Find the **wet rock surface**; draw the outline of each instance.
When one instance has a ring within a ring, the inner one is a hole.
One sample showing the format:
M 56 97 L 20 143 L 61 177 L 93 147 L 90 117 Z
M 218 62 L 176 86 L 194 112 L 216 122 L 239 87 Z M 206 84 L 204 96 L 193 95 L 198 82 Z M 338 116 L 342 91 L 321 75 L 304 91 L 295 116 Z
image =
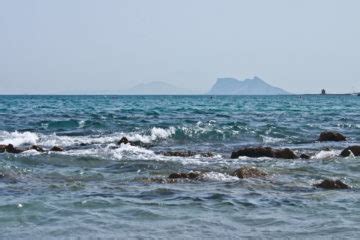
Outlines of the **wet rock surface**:
M 125 144 L 129 144 L 130 143 L 128 139 L 126 137 L 122 137 L 117 143 L 118 145 Z
M 200 178 L 202 174 L 199 172 L 192 172 L 188 173 L 173 173 L 168 176 L 169 179 L 196 179 Z
M 242 167 L 234 171 L 231 175 L 233 176 L 237 176 L 237 177 L 242 179 L 245 178 L 254 178 L 263 177 L 267 176 L 267 173 L 254 167 L 244 166 L 246 167 Z
M 200 153 L 188 151 L 170 151 L 166 152 L 160 153 L 165 156 L 178 157 L 192 157 L 198 155 L 200 155 L 202 157 L 213 157 L 214 155 L 214 154 L 210 152 Z
M 257 147 L 253 148 L 251 147 L 247 147 L 249 148 L 244 148 L 234 152 L 231 154 L 231 158 L 237 158 L 241 156 L 252 157 L 256 158 L 261 157 L 277 158 L 288 159 L 294 159 L 298 158 L 295 153 L 291 150 L 287 148 L 283 149 L 273 149 L 270 147 Z
M 60 152 L 64 151 L 64 149 L 58 146 L 55 146 L 51 148 L 50 151 L 56 152 Z
M 45 152 L 45 151 L 42 147 L 35 145 L 32 146 L 28 149 L 31 150 L 35 150 L 39 152 Z
M 148 143 L 146 143 L 139 141 L 131 141 L 127 139 L 129 138 L 123 137 L 117 142 L 117 145 L 126 144 L 130 144 L 132 146 L 136 146 L 145 148 L 149 148 L 153 146 L 152 145 Z
M 340 155 L 343 157 L 347 157 L 351 155 L 358 156 L 360 156 L 360 146 L 351 146 L 347 148 L 342 151 Z
M 0 145 L 0 152 L 4 152 L 17 154 L 23 152 L 24 150 L 14 147 L 12 144 L 7 144 L 9 145 Z
M 321 182 L 322 183 L 314 184 L 315 187 L 326 189 L 347 189 L 351 188 L 350 186 L 344 183 L 340 180 L 336 180 L 326 179 Z
M 300 157 L 302 159 L 310 159 L 311 157 L 309 155 L 305 154 L 301 154 Z
M 326 131 L 321 133 L 318 139 L 318 141 L 322 142 L 329 141 L 335 141 L 337 142 L 342 141 L 346 141 L 346 137 L 338 132 Z
M 2 145 L 1 143 L 0 148 L 0 153 L 1 153 L 5 152 L 6 145 Z

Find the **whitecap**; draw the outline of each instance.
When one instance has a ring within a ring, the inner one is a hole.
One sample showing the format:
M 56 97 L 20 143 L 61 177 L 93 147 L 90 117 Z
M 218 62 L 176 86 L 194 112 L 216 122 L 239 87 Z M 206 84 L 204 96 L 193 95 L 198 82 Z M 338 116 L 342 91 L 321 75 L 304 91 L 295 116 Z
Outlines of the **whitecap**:
M 21 133 L 17 131 L 13 132 L 1 131 L 0 134 L 0 144 L 5 144 L 3 145 L 12 144 L 15 146 L 19 146 L 27 144 L 31 145 L 35 145 L 39 139 L 39 137 L 36 133 L 28 132 L 23 132 Z
M 269 136 L 261 135 L 263 142 L 267 144 L 276 143 L 278 143 L 284 140 L 285 139 L 272 137 Z
M 233 176 L 229 176 L 231 175 L 215 172 L 208 172 L 204 174 L 203 174 L 202 178 L 205 180 L 214 181 L 229 182 L 238 181 L 239 179 L 240 178 Z
M 310 158 L 313 159 L 328 159 L 333 158 L 339 156 L 340 152 L 339 150 L 335 150 L 325 151 L 323 150 L 319 152 L 315 155 Z
M 79 128 L 84 128 L 86 123 L 86 121 L 84 120 L 80 120 L 79 123 Z
M 145 143 L 150 143 L 157 140 L 162 139 L 166 139 L 175 134 L 176 129 L 174 127 L 166 128 L 168 129 L 154 127 L 150 130 L 150 134 L 131 133 L 126 136 L 130 141 L 139 141 Z

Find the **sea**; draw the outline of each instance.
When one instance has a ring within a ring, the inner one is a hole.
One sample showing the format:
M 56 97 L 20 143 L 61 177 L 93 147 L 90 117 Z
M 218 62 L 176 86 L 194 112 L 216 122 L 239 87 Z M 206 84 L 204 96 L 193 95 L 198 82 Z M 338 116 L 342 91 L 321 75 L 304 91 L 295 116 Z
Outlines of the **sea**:
M 40 96 L 19 96 L 0 96 L 0 145 L 12 144 L 16 147 L 25 149 L 33 145 L 41 146 L 46 152 L 28 150 L 18 154 L 0 152 L 0 239 L 358 239 L 360 235 L 360 158 L 352 156 L 343 158 L 338 155 L 347 146 L 360 144 L 360 97 L 354 96 L 307 95 L 275 96 Z M 299 155 L 306 152 L 311 159 L 287 159 L 242 157 L 231 159 L 231 153 L 241 148 L 266 146 L 278 149 L 289 148 Z M 240 179 L 231 175 L 235 170 L 245 166 L 255 167 L 267 173 L 266 177 Z M 338 190 L 325 190 L 313 186 L 327 178 L 340 180 L 349 185 L 352 189 Z M 346 142 L 322 142 L 316 141 L 322 131 L 337 131 L 348 137 Z M 176 181 L 168 181 L 168 175 L 176 173 L 202 172 L 202 179 L 180 179 Z M 191 156 L 168 156 L 166 152 L 189 152 L 194 152 Z M 123 137 L 142 144 L 135 145 L 117 143 Z M 47 151 L 55 145 L 65 150 L 61 152 Z

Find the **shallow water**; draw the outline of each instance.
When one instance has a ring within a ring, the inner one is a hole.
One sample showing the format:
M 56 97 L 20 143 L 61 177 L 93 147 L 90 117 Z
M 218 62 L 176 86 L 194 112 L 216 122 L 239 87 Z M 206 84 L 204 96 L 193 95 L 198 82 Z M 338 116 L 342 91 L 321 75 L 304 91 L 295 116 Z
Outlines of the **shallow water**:
M 337 156 L 346 146 L 360 143 L 360 98 L 351 96 L 218 96 L 211 98 L 207 96 L 0 96 L 0 144 L 13 144 L 20 147 L 36 144 L 48 149 L 55 145 L 66 148 L 64 152 L 54 153 L 29 151 L 16 155 L 0 152 L 0 238 L 14 239 L 21 238 L 122 238 L 178 239 L 193 238 L 324 238 L 357 238 L 360 232 L 360 173 L 360 157 L 341 158 Z M 309 160 L 287 160 L 263 158 L 248 158 L 230 159 L 231 152 L 243 146 L 259 146 L 288 147 L 299 153 L 309 153 L 313 158 Z M 229 174 L 240 166 L 255 166 L 269 173 L 268 177 L 261 179 L 238 179 Z M 184 172 L 199 171 L 206 173 L 200 181 L 161 182 L 172 172 Z M 340 179 L 353 187 L 349 190 L 321 190 L 311 186 L 325 178 Z M 319 133 L 325 130 L 339 131 L 348 137 L 348 141 L 340 143 L 316 143 Z M 163 151 L 189 151 L 198 152 L 214 152 L 214 157 L 165 157 Z M 150 148 L 115 144 L 122 136 L 148 144 Z

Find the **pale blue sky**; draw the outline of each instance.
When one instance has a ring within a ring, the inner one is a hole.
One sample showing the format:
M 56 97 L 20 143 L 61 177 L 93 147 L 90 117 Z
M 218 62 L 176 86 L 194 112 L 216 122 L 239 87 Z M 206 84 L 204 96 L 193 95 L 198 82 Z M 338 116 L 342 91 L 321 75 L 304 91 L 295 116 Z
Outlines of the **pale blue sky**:
M 206 92 L 218 77 L 228 77 L 246 78 L 258 75 L 269 83 L 295 93 L 309 92 L 318 92 L 323 87 L 332 92 L 350 92 L 354 90 L 360 91 L 360 1 L 356 0 L 212 0 L 96 0 L 53 0 L 0 0 L 0 93 L 57 93 L 92 92 L 108 90 L 122 90 L 142 82 L 163 81 L 200 92 Z

